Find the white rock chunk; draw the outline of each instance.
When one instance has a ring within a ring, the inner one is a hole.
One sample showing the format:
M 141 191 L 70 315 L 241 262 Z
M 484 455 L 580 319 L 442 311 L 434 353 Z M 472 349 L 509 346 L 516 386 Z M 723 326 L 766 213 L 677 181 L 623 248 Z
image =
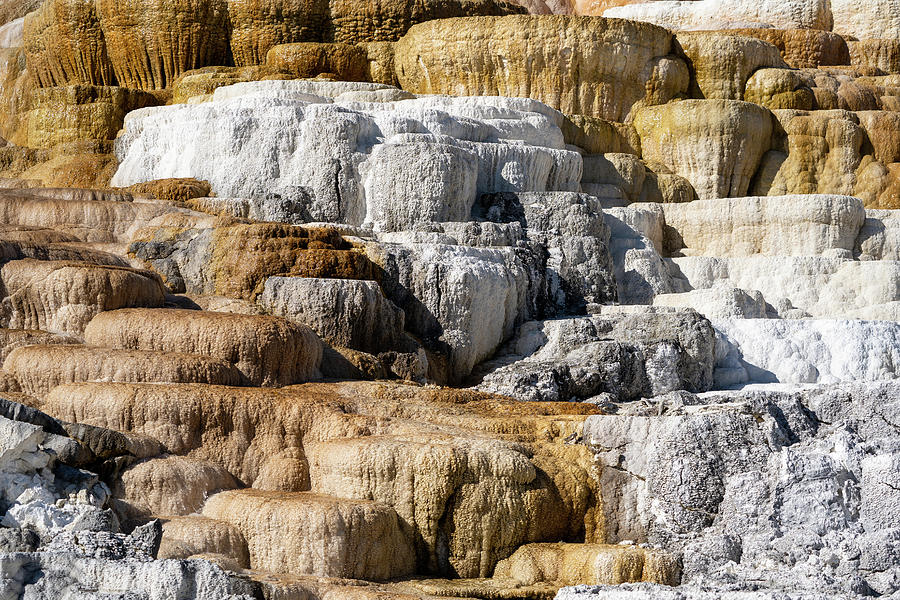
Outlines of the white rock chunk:
M 112 184 L 121 186 L 168 177 L 194 177 L 210 182 L 216 196 L 252 199 L 281 206 L 285 204 L 304 222 L 341 222 L 358 226 L 365 222 L 379 230 L 398 231 L 418 223 L 465 220 L 478 194 L 507 191 L 578 191 L 582 174 L 581 155 L 566 148 L 560 127 L 563 115 L 533 100 L 509 98 L 465 98 L 431 97 L 375 103 L 339 99 L 344 92 L 361 91 L 360 86 L 340 83 L 264 81 L 219 88 L 208 103 L 142 109 L 129 114 L 116 150 L 121 162 Z
M 761 292 L 767 303 L 783 318 L 811 316 L 815 318 L 866 318 L 872 320 L 896 320 L 896 304 L 900 299 L 900 261 L 855 261 L 847 259 L 812 256 L 787 257 L 783 256 L 750 256 L 735 258 L 698 257 L 666 259 L 675 289 L 679 292 L 710 289 L 722 286 Z
M 778 320 L 737 319 L 716 321 L 714 325 L 724 338 L 726 355 L 717 364 L 716 383 L 723 386 L 749 382 L 797 384 L 810 383 L 832 383 L 858 381 L 874 381 L 900 378 L 900 323 L 882 321 L 827 320 Z
M 667 249 L 689 255 L 728 257 L 747 256 L 758 254 L 785 256 L 816 256 L 828 251 L 850 258 L 866 216 L 862 201 L 855 197 L 822 195 L 793 195 L 776 197 L 757 197 L 705 200 L 679 204 L 664 204 L 665 225 L 675 230 L 667 238 Z
M 690 1 L 664 0 L 634 4 L 607 9 L 602 16 L 650 22 L 674 30 L 738 28 L 756 26 L 764 26 L 782 29 L 831 29 L 832 17 L 827 0 L 761 0 L 754 2 L 743 0 L 712 0 Z

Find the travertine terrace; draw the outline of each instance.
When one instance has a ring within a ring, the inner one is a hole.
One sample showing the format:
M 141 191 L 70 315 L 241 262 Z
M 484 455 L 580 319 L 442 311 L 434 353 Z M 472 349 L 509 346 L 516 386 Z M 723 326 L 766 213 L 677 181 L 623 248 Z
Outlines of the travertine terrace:
M 900 598 L 900 0 L 0 0 L 0 600 L 792 600 Z

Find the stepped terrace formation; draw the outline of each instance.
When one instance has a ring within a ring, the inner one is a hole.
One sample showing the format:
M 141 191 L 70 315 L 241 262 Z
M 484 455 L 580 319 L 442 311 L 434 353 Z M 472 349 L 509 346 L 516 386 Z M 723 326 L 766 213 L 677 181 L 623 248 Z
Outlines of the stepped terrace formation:
M 791 600 L 900 598 L 900 1 L 843 0 L 0 0 L 0 600 Z

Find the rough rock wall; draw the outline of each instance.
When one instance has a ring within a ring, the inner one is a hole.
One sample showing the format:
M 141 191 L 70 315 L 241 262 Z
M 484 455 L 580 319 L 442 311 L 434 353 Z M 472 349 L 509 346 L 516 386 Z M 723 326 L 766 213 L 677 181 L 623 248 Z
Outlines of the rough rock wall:
M 522 16 L 516 17 L 436 21 L 415 26 L 398 42 L 395 52 L 395 63 L 401 87 L 414 93 L 533 97 L 565 113 L 591 115 L 614 121 L 626 121 L 639 106 L 665 103 L 686 91 L 687 73 L 682 61 L 672 56 L 671 34 L 660 28 L 638 23 L 581 17 Z

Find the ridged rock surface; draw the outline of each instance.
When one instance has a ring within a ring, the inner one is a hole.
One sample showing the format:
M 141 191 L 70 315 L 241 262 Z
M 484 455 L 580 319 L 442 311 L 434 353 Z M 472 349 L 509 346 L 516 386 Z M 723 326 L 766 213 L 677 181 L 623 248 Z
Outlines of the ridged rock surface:
M 13 350 L 4 362 L 4 369 L 16 378 L 24 392 L 35 397 L 42 397 L 56 386 L 67 383 L 101 380 L 124 382 L 203 383 L 226 385 L 240 385 L 242 374 L 229 362 L 200 355 L 131 350 L 118 350 L 85 346 L 70 345 L 66 346 L 28 346 Z
M 228 0 L 228 8 L 231 25 L 231 50 L 236 66 L 260 65 L 265 63 L 268 51 L 277 45 L 304 41 L 317 42 L 325 41 L 324 34 L 330 28 L 330 1 L 324 0 Z
M 113 85 L 117 82 L 107 52 L 106 42 L 94 0 L 52 0 L 45 1 L 37 11 L 28 15 L 25 20 L 25 49 L 30 69 L 41 87 L 49 87 L 81 84 L 102 86 Z
M 26 259 L 9 262 L 0 269 L 0 276 L 6 296 L 2 302 L 3 321 L 7 327 L 26 329 L 39 329 L 80 335 L 93 317 L 102 311 L 135 306 L 161 307 L 165 300 L 165 291 L 159 278 L 152 273 L 128 268 L 97 265 L 86 263 Z
M 662 106 L 642 108 L 635 117 L 635 126 L 640 136 L 644 159 L 664 164 L 689 181 L 701 200 L 745 195 L 763 155 L 770 147 L 773 124 L 769 112 L 751 103 L 727 100 L 687 100 Z
M 238 481 L 220 465 L 209 461 L 201 461 L 178 456 L 166 456 L 147 459 L 129 467 L 122 473 L 118 486 L 112 491 L 117 512 L 131 518 L 145 518 L 155 515 L 189 515 L 199 512 L 209 497 L 218 491 L 238 488 Z
M 51 148 L 57 145 L 85 140 L 107 141 L 114 140 L 122 127 L 126 114 L 137 109 L 157 104 L 156 100 L 148 94 L 123 88 L 75 85 L 36 90 L 32 95 L 33 109 L 27 113 L 28 126 L 27 145 L 38 148 Z
M 346 44 L 314 43 L 313 42 L 284 44 L 272 47 L 268 52 L 265 59 L 266 65 L 278 72 L 288 73 L 295 78 L 310 78 L 325 74 L 332 76 L 334 80 L 357 81 L 365 81 L 368 76 L 368 57 L 364 48 Z
M 417 388 L 364 383 L 314 384 L 275 391 L 247 388 L 86 383 L 57 387 L 46 400 L 47 409 L 72 420 L 156 434 L 171 452 L 220 463 L 253 487 L 274 490 L 266 494 L 248 490 L 214 497 L 203 510 L 206 516 L 227 520 L 239 528 L 250 544 L 251 563 L 284 573 L 286 565 L 336 575 L 382 577 L 406 572 L 416 564 L 430 572 L 484 577 L 520 544 L 543 539 L 564 539 L 585 535 L 593 541 L 603 535 L 589 478 L 589 456 L 579 447 L 556 443 L 580 424 L 585 408 L 535 404 L 523 409 L 521 421 L 502 418 L 507 410 L 521 410 L 508 399 L 440 389 L 418 397 Z M 300 533 L 284 540 L 282 530 L 255 513 L 281 515 L 279 523 L 294 519 L 298 533 L 316 526 L 301 517 L 308 510 L 354 514 L 374 510 L 373 519 L 386 527 L 375 531 L 354 525 L 342 544 L 370 544 L 373 533 L 383 531 L 401 562 L 377 553 L 368 558 L 340 552 L 331 561 L 316 553 Z M 495 438 L 491 431 L 507 431 L 516 436 L 529 436 L 546 430 L 545 443 L 524 444 Z M 501 528 L 472 516 L 501 510 L 505 521 L 524 523 L 522 528 Z M 298 478 L 284 478 L 281 487 L 271 487 L 276 473 L 297 472 Z M 305 500 L 308 486 L 331 497 Z M 167 426 L 172 410 L 183 416 L 179 426 Z M 297 551 L 288 558 L 279 547 L 285 543 Z M 233 431 L 229 423 L 247 423 L 247 428 Z
M 259 300 L 260 304 L 272 313 L 309 326 L 319 335 L 332 344 L 376 353 L 401 345 L 405 314 L 385 297 L 375 281 L 286 277 L 272 277 L 265 282 L 265 290 Z
M 207 355 L 230 362 L 242 373 L 247 383 L 256 386 L 284 386 L 318 378 L 321 359 L 321 343 L 315 333 L 307 327 L 275 317 L 242 315 L 186 310 L 156 310 L 149 312 L 134 309 L 107 312 L 96 316 L 84 331 L 86 343 L 101 347 Z M 148 318 L 156 327 L 147 327 Z
M 340 222 L 357 225 L 367 222 L 382 230 L 404 229 L 419 222 L 465 220 L 478 194 L 505 191 L 575 191 L 581 179 L 581 158 L 564 146 L 559 113 L 531 100 L 499 98 L 477 104 L 468 99 L 425 98 L 380 104 L 330 100 L 314 94 L 341 90 L 341 84 L 272 81 L 236 85 L 215 91 L 213 102 L 131 112 L 116 148 L 122 162 L 112 184 L 120 187 L 167 177 L 191 176 L 210 183 L 215 194 L 226 197 L 258 198 L 272 207 L 299 216 L 302 221 Z M 195 141 L 188 148 L 182 144 L 185 134 Z M 386 213 L 384 206 L 400 214 Z
M 853 112 L 832 110 L 823 111 L 774 110 L 783 133 L 777 136 L 772 150 L 763 156 L 751 193 L 761 195 L 812 194 L 819 193 L 853 195 L 862 199 L 867 208 L 897 208 L 898 180 L 893 165 L 899 158 L 892 144 L 899 123 L 894 113 L 874 111 Z
M 400 86 L 412 93 L 526 97 L 535 98 L 565 113 L 592 115 L 612 121 L 627 121 L 640 106 L 664 103 L 687 91 L 688 73 L 682 61 L 672 55 L 672 38 L 669 32 L 651 25 L 592 17 L 519 16 L 502 18 L 478 18 L 429 22 L 414 27 L 396 46 L 395 63 Z
M 228 4 L 223 0 L 97 0 L 96 9 L 106 42 L 108 56 L 118 83 L 124 87 L 147 90 L 161 89 L 169 86 L 182 72 L 212 64 L 226 64 L 230 53 L 228 39 Z
M 825 0 L 761 0 L 757 2 L 747 2 L 743 0 L 707 0 L 693 1 L 663 0 L 610 8 L 602 16 L 650 22 L 674 30 L 737 28 L 763 25 L 779 29 L 812 29 L 831 30 L 832 14 Z
M 427 0 L 411 3 L 400 0 L 373 0 L 359 3 L 355 0 L 330 0 L 333 42 L 349 44 L 373 41 L 396 41 L 415 24 L 431 20 L 470 16 L 499 16 L 525 12 L 515 3 L 503 0 Z
M 291 571 L 326 576 L 356 579 L 384 580 L 410 574 L 414 556 L 411 541 L 404 533 L 396 513 L 389 508 L 370 501 L 354 501 L 303 493 L 289 495 L 284 493 L 242 490 L 219 493 L 208 500 L 203 510 L 203 515 L 226 521 L 237 527 L 248 541 L 251 564 L 258 568 L 278 572 Z M 317 541 L 334 531 L 341 531 L 327 547 Z M 278 526 L 278 532 L 272 531 L 272 524 L 291 523 L 288 530 Z
M 769 42 L 778 48 L 784 60 L 790 67 L 800 69 L 832 65 L 846 65 L 850 64 L 851 55 L 848 48 L 848 43 L 839 35 L 833 32 L 810 29 L 741 29 L 728 31 L 729 34 L 752 37 Z

